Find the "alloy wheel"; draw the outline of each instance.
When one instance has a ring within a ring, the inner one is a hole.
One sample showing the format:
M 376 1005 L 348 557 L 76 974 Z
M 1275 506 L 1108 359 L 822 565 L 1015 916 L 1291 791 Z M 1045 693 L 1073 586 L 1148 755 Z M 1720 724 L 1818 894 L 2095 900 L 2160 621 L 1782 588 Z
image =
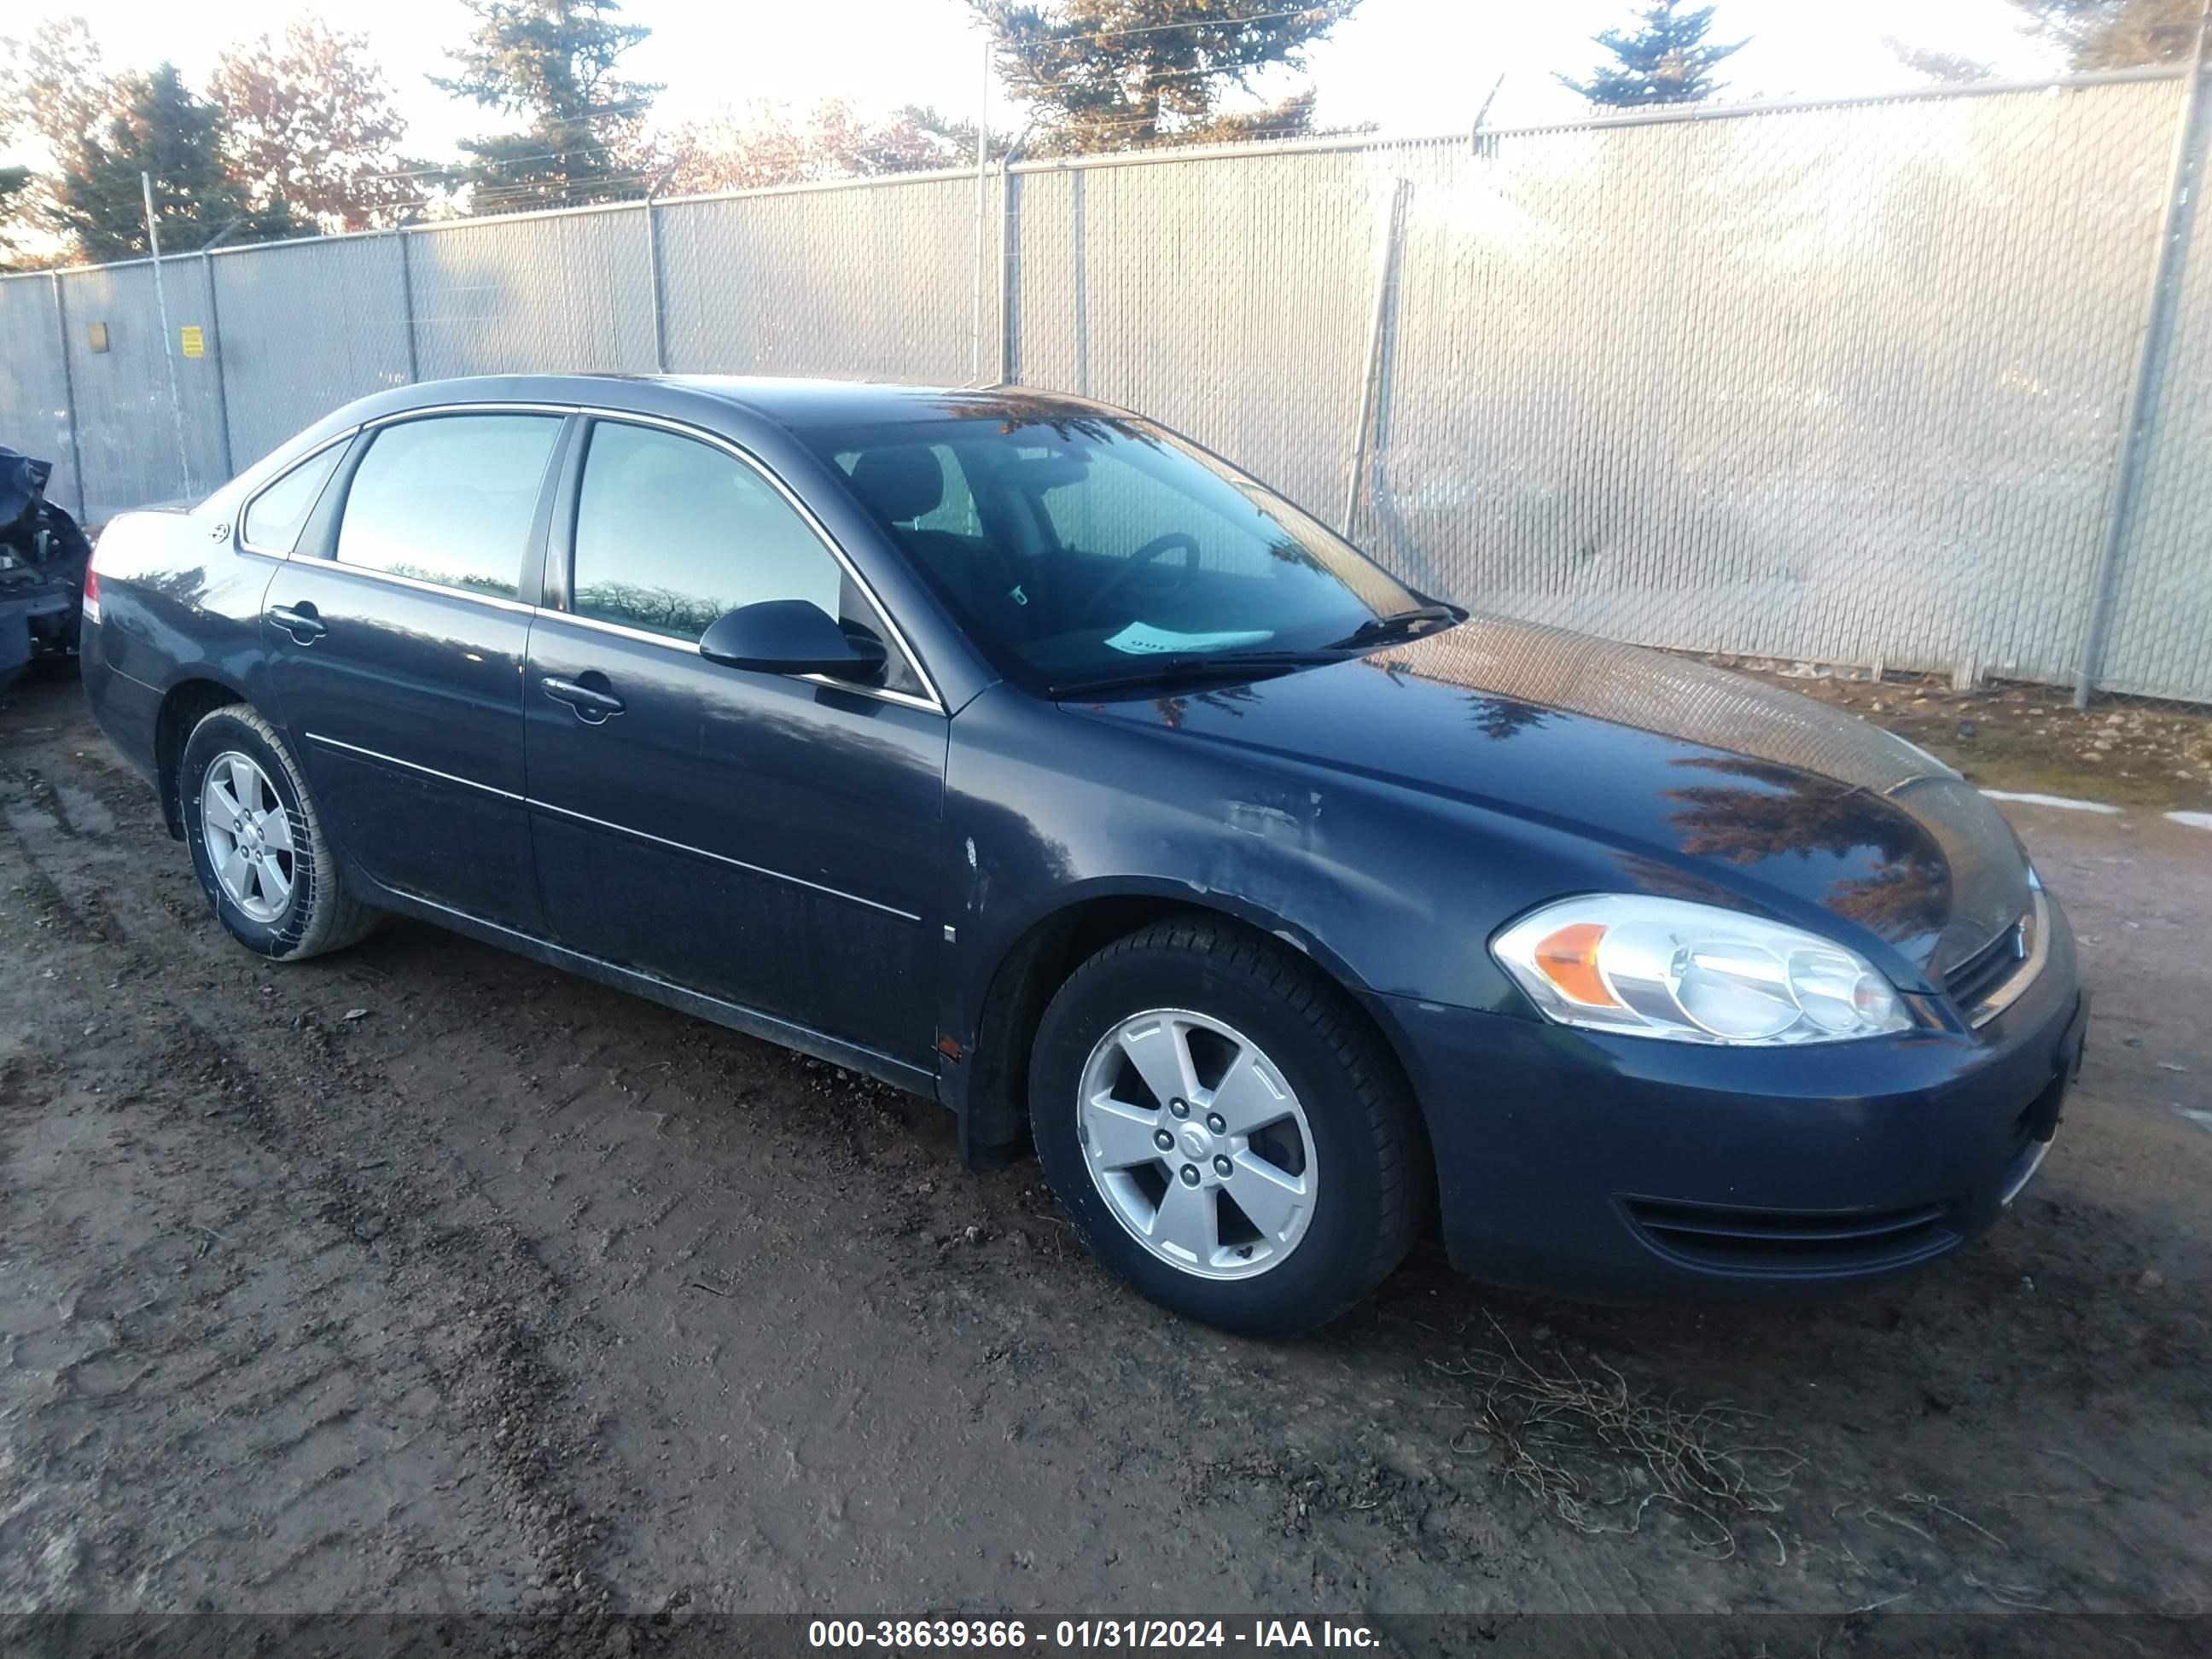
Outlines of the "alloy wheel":
M 227 750 L 216 756 L 205 772 L 201 793 L 202 828 L 210 864 L 222 890 L 241 912 L 256 921 L 271 925 L 283 915 L 290 902 L 297 874 L 297 858 L 290 816 L 264 772 L 252 757 L 238 750 Z
M 1188 1010 L 1158 1009 L 1122 1019 L 1096 1044 L 1083 1070 L 1077 1103 L 1080 1140 L 1090 1178 L 1119 1223 L 1149 1253 L 1185 1273 L 1210 1280 L 1250 1278 L 1280 1265 L 1300 1243 L 1312 1219 L 1318 1175 L 1314 1142 L 1304 1110 L 1279 1068 L 1255 1042 L 1220 1020 Z

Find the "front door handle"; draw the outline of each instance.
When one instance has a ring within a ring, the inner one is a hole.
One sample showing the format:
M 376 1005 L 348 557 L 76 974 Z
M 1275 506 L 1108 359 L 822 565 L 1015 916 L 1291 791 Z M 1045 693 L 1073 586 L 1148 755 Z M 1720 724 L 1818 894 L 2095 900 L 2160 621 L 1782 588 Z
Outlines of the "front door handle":
M 266 612 L 267 618 L 277 627 L 286 632 L 299 644 L 307 645 L 328 633 L 327 626 L 319 618 L 314 605 L 307 602 L 295 606 L 274 606 Z
M 624 710 L 625 703 L 609 690 L 561 678 L 545 676 L 540 683 L 545 696 L 570 707 L 579 719 L 588 724 L 599 724 Z

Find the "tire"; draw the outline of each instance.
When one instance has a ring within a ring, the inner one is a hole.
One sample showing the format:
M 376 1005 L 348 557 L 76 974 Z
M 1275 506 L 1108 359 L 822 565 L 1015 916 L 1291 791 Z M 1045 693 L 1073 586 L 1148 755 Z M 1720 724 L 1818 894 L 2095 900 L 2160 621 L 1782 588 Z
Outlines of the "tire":
M 1093 1255 L 1151 1299 L 1179 1314 L 1240 1334 L 1283 1338 L 1315 1329 L 1359 1304 L 1407 1255 L 1433 1189 L 1427 1146 L 1395 1063 L 1334 984 L 1304 960 L 1231 926 L 1196 917 L 1153 925 L 1099 951 L 1073 973 L 1048 1006 L 1032 1054 L 1029 1103 L 1036 1145 L 1051 1188 Z M 1147 1079 L 1178 1074 L 1198 1085 L 1163 1103 Z M 1288 1101 L 1289 1114 L 1250 1134 L 1215 1133 L 1233 1114 L 1248 1131 Z M 1150 1167 L 1124 1160 L 1145 1158 L 1164 1133 L 1174 1145 Z
M 281 733 L 245 703 L 221 706 L 200 719 L 185 741 L 178 772 L 180 815 L 197 877 L 220 921 L 241 945 L 275 961 L 301 960 L 356 943 L 373 930 L 381 915 L 343 890 L 337 860 L 300 768 Z M 234 891 L 218 870 L 228 852 L 265 851 L 276 873 L 249 875 L 243 895 Z M 220 773 L 215 800 L 218 814 L 249 797 L 261 823 L 251 828 L 210 823 L 210 773 Z M 251 776 L 235 763 L 241 758 L 251 767 Z

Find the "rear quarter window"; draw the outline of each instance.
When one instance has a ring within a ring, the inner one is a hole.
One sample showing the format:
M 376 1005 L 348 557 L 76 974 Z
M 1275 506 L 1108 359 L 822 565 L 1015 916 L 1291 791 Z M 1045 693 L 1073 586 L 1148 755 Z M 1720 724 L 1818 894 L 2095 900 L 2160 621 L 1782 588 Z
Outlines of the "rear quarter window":
M 270 553 L 289 554 L 295 550 L 302 530 L 347 448 L 342 441 L 330 446 L 264 489 L 247 506 L 241 526 L 241 540 L 252 548 Z

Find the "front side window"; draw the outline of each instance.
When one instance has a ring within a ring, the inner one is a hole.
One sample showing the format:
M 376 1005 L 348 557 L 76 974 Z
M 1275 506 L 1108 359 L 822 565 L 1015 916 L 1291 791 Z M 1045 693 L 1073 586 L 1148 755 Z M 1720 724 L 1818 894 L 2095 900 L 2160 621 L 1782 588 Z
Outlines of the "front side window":
M 1142 422 L 1087 412 L 1063 416 L 995 410 L 971 416 L 805 434 L 1006 675 L 1038 690 L 1144 672 L 1146 663 L 1241 653 L 1325 653 L 1368 623 L 1420 606 L 1421 599 L 1304 511 L 1170 434 Z
M 250 502 L 243 519 L 242 541 L 262 551 L 289 554 L 295 550 L 301 530 L 347 447 L 343 441 L 332 444 L 266 488 Z
M 693 643 L 725 611 L 777 599 L 807 600 L 834 618 L 840 616 L 843 571 L 826 546 L 788 502 L 754 469 L 715 447 L 657 428 L 602 422 L 592 428 L 577 505 L 570 607 L 578 614 Z
M 380 429 L 356 471 L 346 498 L 336 555 L 338 562 L 475 592 L 515 599 L 545 471 L 560 433 L 562 417 L 548 415 L 463 414 L 410 420 Z

